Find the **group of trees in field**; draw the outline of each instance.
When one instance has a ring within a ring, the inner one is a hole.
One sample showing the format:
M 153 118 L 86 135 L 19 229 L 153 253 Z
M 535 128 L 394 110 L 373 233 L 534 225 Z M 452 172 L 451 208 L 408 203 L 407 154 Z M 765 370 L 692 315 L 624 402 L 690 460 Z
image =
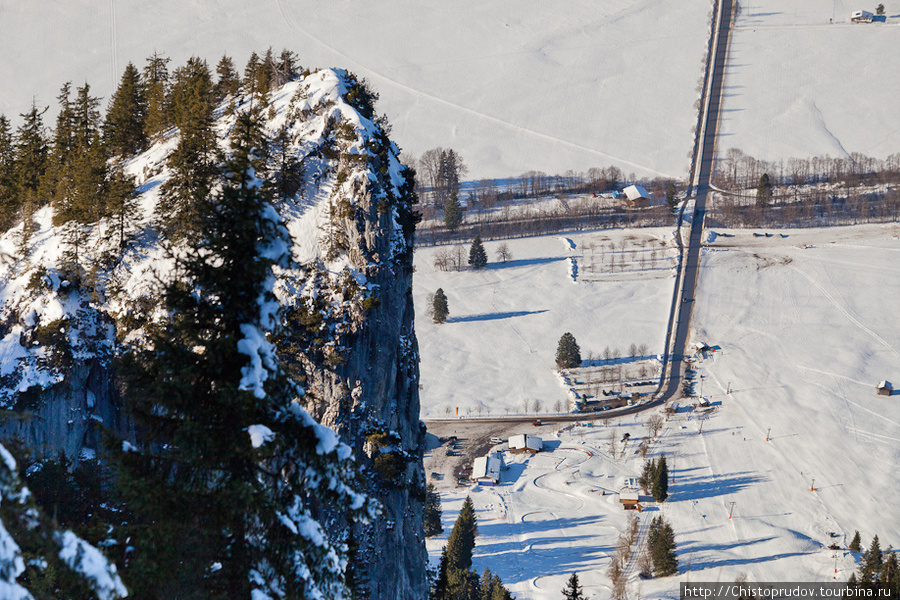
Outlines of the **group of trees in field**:
M 709 211 L 710 218 L 724 226 L 756 226 L 811 227 L 893 221 L 900 218 L 900 192 L 894 184 L 900 182 L 900 152 L 878 159 L 855 153 L 845 157 L 815 157 L 782 161 L 761 161 L 732 148 L 727 151 L 715 175 L 716 184 L 730 191 L 719 198 Z
M 851 588 L 863 590 L 889 590 L 888 597 L 895 597 L 900 594 L 900 564 L 896 551 L 890 546 L 883 551 L 877 534 L 872 540 L 868 548 L 862 555 L 857 572 L 851 574 L 848 583 Z M 857 530 L 848 548 L 853 552 L 860 552 L 862 548 L 859 532 Z
M 651 459 L 646 461 L 641 475 L 638 481 L 640 486 L 651 494 L 657 502 L 664 502 L 668 497 L 668 485 L 669 473 L 665 454 L 662 454 L 659 459 Z
M 442 550 L 441 557 L 436 576 L 432 583 L 429 600 L 512 600 L 512 596 L 502 583 L 499 577 L 491 573 L 489 569 L 485 569 L 480 576 L 476 570 L 472 568 L 472 556 L 477 535 L 477 519 L 471 498 L 467 496 L 445 546 Z

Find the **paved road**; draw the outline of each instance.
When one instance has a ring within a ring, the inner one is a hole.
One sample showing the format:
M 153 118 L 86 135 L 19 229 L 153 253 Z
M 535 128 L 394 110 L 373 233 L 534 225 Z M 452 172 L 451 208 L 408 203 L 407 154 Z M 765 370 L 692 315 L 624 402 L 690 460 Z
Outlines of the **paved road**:
M 715 145 L 722 86 L 727 54 L 732 11 L 732 0 L 718 0 L 722 4 L 720 18 L 716 17 L 718 29 L 713 44 L 712 56 L 708 67 L 707 80 L 708 88 L 703 98 L 700 119 L 702 135 L 695 146 L 694 171 L 691 175 L 691 181 L 695 183 L 695 208 L 688 242 L 682 253 L 682 265 L 676 281 L 676 294 L 673 299 L 674 324 L 670 322 L 667 340 L 671 340 L 663 369 L 663 382 L 654 400 L 648 403 L 607 412 L 571 414 L 539 417 L 543 423 L 596 420 L 641 412 L 661 405 L 680 394 L 679 387 L 682 375 L 684 351 L 688 339 L 696 286 L 707 195 L 710 189 L 710 179 L 715 153 Z M 528 424 L 536 418 L 532 416 L 479 419 L 438 419 L 426 421 L 430 430 L 437 428 L 443 430 L 457 426 L 464 427 L 463 422 L 496 425 L 498 432 L 510 424 Z

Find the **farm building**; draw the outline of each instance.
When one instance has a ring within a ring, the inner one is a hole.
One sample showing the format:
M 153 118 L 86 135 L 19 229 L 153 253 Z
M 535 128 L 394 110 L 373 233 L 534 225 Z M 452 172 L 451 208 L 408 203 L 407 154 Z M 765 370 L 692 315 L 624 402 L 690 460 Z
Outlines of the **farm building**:
M 619 498 L 624 510 L 637 510 L 640 512 L 642 509 L 639 503 L 639 492 L 636 490 L 623 490 L 619 492 Z
M 485 456 L 476 458 L 473 462 L 471 478 L 474 481 L 482 485 L 494 485 L 500 482 L 500 474 L 503 467 L 502 453 L 491 453 Z
M 893 387 L 891 382 L 885 380 L 879 383 L 877 387 L 877 394 L 882 395 L 890 396 L 893 391 Z
M 541 451 L 543 446 L 542 439 L 536 436 L 524 434 L 512 436 L 509 439 L 509 449 L 511 453 L 519 454 L 527 452 L 533 454 Z
M 650 207 L 661 203 L 654 200 L 648 191 L 643 186 L 637 185 L 632 185 L 624 188 L 623 192 L 627 199 L 630 206 L 638 208 Z

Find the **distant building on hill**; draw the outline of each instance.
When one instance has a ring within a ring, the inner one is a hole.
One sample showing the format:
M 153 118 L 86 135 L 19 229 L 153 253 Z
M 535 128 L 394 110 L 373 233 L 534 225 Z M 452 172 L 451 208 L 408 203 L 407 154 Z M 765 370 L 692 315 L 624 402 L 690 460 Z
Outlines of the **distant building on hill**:
M 893 387 L 891 382 L 885 380 L 879 383 L 877 387 L 877 394 L 882 395 L 890 396 L 893 392 Z
M 856 22 L 871 23 L 874 19 L 874 15 L 870 12 L 862 10 L 856 10 L 851 15 L 851 21 Z
M 623 189 L 623 192 L 630 206 L 637 208 L 644 208 L 658 205 L 663 202 L 655 200 L 652 196 L 643 186 L 637 185 L 631 185 Z

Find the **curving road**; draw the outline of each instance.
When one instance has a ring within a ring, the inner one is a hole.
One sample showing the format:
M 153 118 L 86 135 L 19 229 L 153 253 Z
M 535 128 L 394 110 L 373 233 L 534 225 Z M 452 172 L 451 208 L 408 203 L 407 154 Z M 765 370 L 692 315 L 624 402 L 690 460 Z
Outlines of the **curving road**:
M 707 69 L 699 119 L 700 131 L 695 144 L 691 182 L 695 199 L 695 207 L 687 244 L 682 250 L 670 314 L 662 376 L 660 386 L 651 402 L 611 411 L 547 416 L 539 416 L 542 423 L 598 420 L 641 412 L 661 405 L 679 394 L 685 348 L 688 339 L 698 273 L 705 209 L 716 148 L 716 136 L 732 14 L 732 0 L 718 0 L 717 10 L 714 14 Z M 457 426 L 465 423 L 500 424 L 504 425 L 529 423 L 537 417 L 531 416 L 467 419 L 434 419 L 426 421 L 429 430 L 440 424 Z

